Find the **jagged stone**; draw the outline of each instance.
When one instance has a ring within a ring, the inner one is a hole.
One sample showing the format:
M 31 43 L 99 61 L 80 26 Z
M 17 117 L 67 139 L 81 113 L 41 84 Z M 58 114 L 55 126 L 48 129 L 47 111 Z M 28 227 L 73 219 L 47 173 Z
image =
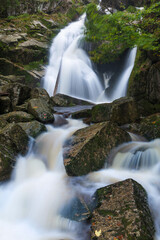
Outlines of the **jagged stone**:
M 133 98 L 129 98 L 125 97 L 114 101 L 115 102 L 110 103 L 100 104 L 93 107 L 92 112 L 91 122 L 96 122 L 111 121 L 117 123 L 118 125 L 122 125 L 128 123 L 136 121 L 139 117 L 136 104 Z
M 29 122 L 22 122 L 18 123 L 26 133 L 27 135 L 32 137 L 35 138 L 42 133 L 42 132 L 47 131 L 47 130 L 44 124 L 41 123 L 37 121 L 33 121 Z
M 131 179 L 127 179 L 127 180 L 110 185 L 106 187 L 100 189 L 96 191 L 97 206 L 92 215 L 91 228 L 91 239 L 97 239 L 102 240 L 107 239 L 140 240 L 140 239 L 153 240 L 155 231 L 154 225 L 147 201 L 147 196 L 145 191 L 141 185 Z
M 114 124 L 110 122 L 104 122 L 102 123 L 98 123 L 88 127 L 82 129 L 77 131 L 70 140 L 66 142 L 64 152 L 64 163 L 66 171 L 69 176 L 78 176 L 87 174 L 92 171 L 100 170 L 104 165 L 107 158 L 112 148 L 113 148 L 124 142 L 130 141 L 130 137 L 126 132 L 119 128 Z
M 20 47 L 31 48 L 35 49 L 40 48 L 44 49 L 43 48 L 47 49 L 48 47 L 48 46 L 45 42 L 41 42 L 34 39 L 30 39 L 26 41 L 22 43 L 21 42 L 18 46 Z
M 54 121 L 53 110 L 50 105 L 50 104 L 45 101 L 44 99 L 40 98 L 36 98 L 29 100 L 28 105 L 28 112 L 34 116 L 35 118 L 41 122 L 45 123 L 52 122 Z
M 18 41 L 22 40 L 24 38 L 23 35 L 16 33 L 11 35 L 5 34 L 0 34 L 0 41 L 1 41 L 6 44 L 11 44 L 18 43 Z

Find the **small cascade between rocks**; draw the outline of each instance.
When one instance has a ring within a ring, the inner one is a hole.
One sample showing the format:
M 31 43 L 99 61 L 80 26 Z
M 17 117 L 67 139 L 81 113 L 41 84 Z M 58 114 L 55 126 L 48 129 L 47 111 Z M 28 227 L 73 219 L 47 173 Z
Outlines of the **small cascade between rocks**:
M 155 222 L 156 233 L 155 240 L 160 240 L 160 212 L 158 211 L 160 203 L 160 176 L 159 178 L 160 170 L 160 139 L 155 140 L 150 142 L 132 142 L 123 144 L 114 150 L 112 154 L 111 162 L 110 167 L 102 169 L 102 170 L 89 174 L 88 178 L 91 182 L 99 184 L 103 184 L 104 186 L 108 185 L 131 178 L 141 184 L 147 192 L 149 205 Z
M 83 48 L 84 36 L 84 32 L 85 13 L 79 20 L 70 24 L 66 27 L 60 31 L 53 41 L 50 51 L 50 58 L 49 62 L 44 79 L 44 87 L 51 96 L 59 93 L 90 101 L 97 103 L 104 102 L 111 102 L 116 99 L 122 97 L 126 95 L 127 86 L 130 74 L 133 68 L 136 54 L 136 48 L 129 50 L 127 55 L 124 60 L 124 64 L 123 68 L 121 72 L 118 76 L 114 90 L 111 96 L 107 96 L 106 89 L 109 90 L 111 77 L 110 78 L 110 73 L 106 72 L 101 79 L 94 69 L 93 70 L 93 65 L 87 53 Z M 116 73 L 113 72 L 112 75 Z

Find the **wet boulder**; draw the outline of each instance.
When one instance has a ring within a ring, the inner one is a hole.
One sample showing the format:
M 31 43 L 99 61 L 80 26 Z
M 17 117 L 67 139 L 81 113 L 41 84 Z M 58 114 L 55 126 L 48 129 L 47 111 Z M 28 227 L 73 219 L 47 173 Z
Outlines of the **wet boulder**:
M 101 122 L 103 123 L 98 123 L 80 130 L 76 131 L 72 138 L 65 143 L 64 150 L 64 163 L 66 171 L 69 176 L 78 176 L 87 174 L 92 171 L 100 170 L 104 165 L 107 158 L 112 148 L 113 148 L 124 142 L 130 141 L 129 134 L 124 131 L 111 122 Z
M 96 191 L 97 207 L 93 212 L 91 226 L 91 239 L 97 239 L 101 240 L 108 239 L 117 239 L 125 240 L 129 239 L 131 240 L 140 239 L 153 240 L 155 231 L 153 222 L 151 214 L 148 206 L 147 199 L 147 195 L 145 191 L 142 186 L 135 181 L 131 179 L 127 179 L 127 180 L 110 185 L 106 187 L 100 189 Z
M 129 131 L 138 134 L 144 137 L 148 140 L 153 140 L 157 138 L 160 138 L 160 113 L 157 113 L 144 118 L 138 123 L 129 124 L 126 128 Z
M 114 101 L 111 103 L 100 104 L 93 107 L 92 112 L 91 122 L 96 122 L 111 121 L 117 123 L 118 125 L 122 125 L 128 123 L 136 121 L 139 117 L 136 104 L 133 98 L 129 98 L 125 97 Z
M 71 114 L 72 118 L 76 119 L 80 119 L 85 118 L 86 119 L 87 118 L 88 119 L 89 118 L 90 120 L 92 113 L 91 109 L 85 109 L 83 110 L 77 111 Z
M 35 98 L 28 101 L 28 112 L 34 116 L 36 120 L 37 120 L 43 123 L 47 123 L 52 122 L 54 121 L 53 110 L 50 105 L 50 104 L 45 101 L 44 99 L 40 98 Z
M 24 154 L 27 152 L 28 146 L 28 142 L 29 140 L 27 135 L 25 132 L 19 125 L 13 123 L 11 124 L 7 124 L 4 128 L 0 129 L 0 180 L 6 180 L 9 176 L 11 172 L 12 168 L 12 167 L 15 163 L 15 159 L 18 154 Z
M 55 96 L 51 97 L 51 99 L 54 107 L 55 106 L 66 107 L 78 105 L 90 105 L 94 103 L 89 102 L 76 98 L 62 94 L 58 94 L 60 93 L 56 94 Z
M 46 129 L 45 125 L 35 120 L 36 121 L 26 122 L 22 122 L 17 124 L 20 125 L 22 129 L 26 132 L 27 135 L 32 137 L 35 138 L 43 132 L 48 130 Z

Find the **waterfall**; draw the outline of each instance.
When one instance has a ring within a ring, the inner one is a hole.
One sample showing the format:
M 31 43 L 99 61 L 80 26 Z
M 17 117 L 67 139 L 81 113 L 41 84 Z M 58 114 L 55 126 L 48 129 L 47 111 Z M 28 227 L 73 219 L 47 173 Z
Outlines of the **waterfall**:
M 88 55 L 82 47 L 82 44 L 84 36 L 84 29 L 85 13 L 79 20 L 68 25 L 68 26 L 61 30 L 59 34 L 54 38 L 50 51 L 50 58 L 49 62 L 44 79 L 44 87 L 48 92 L 51 96 L 58 93 L 69 95 L 74 97 L 91 101 L 96 103 L 105 102 L 110 102 L 118 98 L 125 96 L 127 88 L 129 77 L 133 68 L 136 54 L 136 48 L 129 50 L 128 55 L 125 60 L 124 69 L 118 77 L 114 92 L 111 97 L 107 96 L 106 89 L 109 89 L 110 81 L 110 74 L 113 75 L 113 73 L 104 73 L 104 84 L 101 83 L 102 81 L 93 69 L 93 65 Z M 105 76 L 109 77 L 106 85 L 107 77 Z
M 48 126 L 48 131 L 38 137 L 35 143 L 26 157 L 19 157 L 15 169 L 13 173 L 12 180 L 7 184 L 0 186 L 0 236 L 1 240 L 58 240 L 63 239 L 70 240 L 81 239 L 83 234 L 78 237 L 77 229 L 81 230 L 81 224 L 76 223 L 63 217 L 61 213 L 67 204 L 74 196 L 74 192 L 68 184 L 68 178 L 64 170 L 62 152 L 62 145 L 67 137 L 73 134 L 74 131 L 85 126 L 82 122 L 69 119 L 67 124 L 63 127 L 59 128 L 55 128 L 51 126 Z
M 159 178 L 160 170 L 160 138 L 150 142 L 132 142 L 124 144 L 120 146 L 114 151 L 114 155 L 112 161 L 111 167 L 102 169 L 102 170 L 89 174 L 88 177 L 89 181 L 99 184 L 107 185 L 131 178 L 140 183 L 144 187 L 148 194 L 148 200 L 155 222 L 156 234 L 155 239 L 160 240 L 160 212 L 156 210 L 159 209 L 160 201 L 160 176 Z
M 44 81 L 44 87 L 50 95 L 53 95 L 56 86 L 56 93 L 60 93 L 73 96 L 78 98 L 87 99 L 93 101 L 95 101 L 102 91 L 102 86 L 97 76 L 92 67 L 92 64 L 88 56 L 85 51 L 81 47 L 81 42 L 83 37 L 85 14 L 76 22 L 72 23 L 65 28 L 61 30 L 57 37 L 53 41 L 50 52 L 50 60 L 49 65 L 47 69 Z

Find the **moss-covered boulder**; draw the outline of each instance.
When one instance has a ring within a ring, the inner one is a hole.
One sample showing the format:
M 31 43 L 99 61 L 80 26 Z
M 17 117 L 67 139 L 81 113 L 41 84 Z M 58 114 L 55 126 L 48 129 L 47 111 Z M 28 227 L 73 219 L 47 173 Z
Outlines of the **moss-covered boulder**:
M 91 239 L 97 239 L 101 240 L 108 239 L 113 239 L 140 240 L 144 239 L 149 240 L 153 240 L 155 231 L 153 222 L 147 201 L 147 195 L 145 191 L 141 185 L 131 179 L 127 179 L 127 180 L 113 184 L 103 188 L 99 189 L 96 193 L 97 202 L 97 206 L 93 213 L 91 227 Z
M 50 98 L 49 95 L 45 89 L 41 88 L 34 88 L 31 90 L 30 97 L 31 98 L 42 98 L 47 102 L 49 103 L 50 102 Z
M 24 154 L 27 152 L 28 146 L 28 142 L 29 140 L 27 135 L 25 132 L 19 125 L 13 123 L 11 124 L 7 124 L 4 128 L 0 129 L 0 180 L 4 180 L 8 179 L 12 169 L 12 167 L 15 163 L 15 159 L 18 154 Z
M 21 122 L 17 124 L 20 125 L 22 129 L 26 132 L 27 135 L 32 137 L 35 138 L 43 132 L 48 130 L 46 129 L 45 125 L 35 120 L 36 121 L 26 122 Z
M 157 138 L 160 138 L 160 113 L 156 113 L 158 114 L 154 114 L 142 119 L 139 123 L 134 123 L 127 126 L 127 130 L 134 133 L 138 134 L 144 137 L 148 140 L 153 140 Z
M 8 123 L 12 123 L 25 122 L 31 121 L 35 118 L 32 115 L 25 112 L 19 111 L 14 111 L 6 114 L 4 114 L 0 116 L 0 120 L 4 120 L 8 122 Z
M 94 103 L 89 102 L 76 98 L 62 94 L 58 94 L 60 93 L 56 94 L 55 96 L 51 97 L 51 99 L 54 107 L 55 106 L 66 107 L 78 105 L 90 105 Z
M 40 98 L 35 98 L 30 100 L 29 99 L 28 106 L 28 112 L 34 116 L 36 120 L 37 120 L 43 123 L 47 123 L 52 122 L 54 121 L 53 110 L 50 105 L 50 104 L 45 101 L 44 99 Z
M 114 124 L 110 122 L 104 122 L 102 123 L 98 123 L 88 127 L 82 129 L 77 131 L 70 140 L 66 142 L 65 146 L 64 155 L 64 164 L 68 175 L 73 176 L 78 176 L 87 174 L 92 171 L 100 170 L 104 165 L 107 158 L 112 148 L 113 148 L 124 142 L 130 141 L 130 137 L 126 132 L 119 128 Z
M 114 101 L 111 103 L 100 104 L 93 107 L 92 112 L 91 122 L 96 122 L 111 121 L 117 123 L 118 125 L 122 125 L 128 123 L 136 121 L 139 117 L 138 115 L 137 108 L 136 104 L 133 98 L 129 98 L 125 97 Z

